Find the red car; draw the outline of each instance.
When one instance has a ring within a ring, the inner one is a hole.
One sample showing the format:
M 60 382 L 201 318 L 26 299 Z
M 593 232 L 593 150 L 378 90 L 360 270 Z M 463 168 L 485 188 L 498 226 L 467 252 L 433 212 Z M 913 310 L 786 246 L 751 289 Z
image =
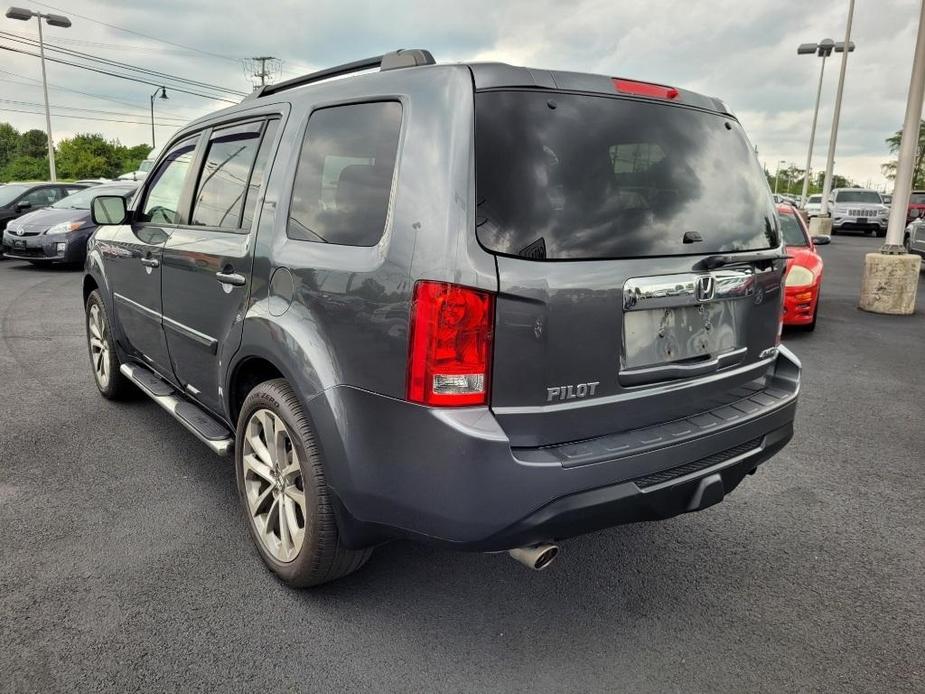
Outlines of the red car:
M 917 190 L 911 193 L 907 211 L 907 224 L 920 218 L 925 217 L 925 191 Z
M 799 326 L 806 330 L 815 330 L 819 298 L 823 276 L 823 262 L 821 256 L 816 252 L 815 244 L 827 244 L 831 239 L 827 236 L 811 237 L 802 218 L 791 205 L 779 205 L 778 210 L 784 243 L 789 256 L 785 286 L 784 325 Z

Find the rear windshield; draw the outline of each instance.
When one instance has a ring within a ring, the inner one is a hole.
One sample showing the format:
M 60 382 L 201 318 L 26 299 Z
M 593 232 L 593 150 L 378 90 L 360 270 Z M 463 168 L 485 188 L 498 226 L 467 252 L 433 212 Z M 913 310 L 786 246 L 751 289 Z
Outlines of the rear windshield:
M 915 192 L 910 195 L 910 204 L 921 205 L 925 205 L 925 193 Z
M 874 191 L 860 190 L 845 190 L 837 192 L 836 201 L 840 203 L 844 203 L 848 202 L 857 203 L 880 204 L 881 200 L 879 193 Z
M 808 246 L 808 242 L 801 226 L 795 215 L 787 213 L 781 213 L 779 217 L 784 246 Z
M 810 204 L 817 204 L 821 203 L 821 195 L 812 195 L 807 199 L 807 203 Z
M 495 91 L 476 94 L 476 133 L 477 233 L 480 243 L 490 251 L 539 260 L 619 258 L 761 250 L 780 245 L 776 216 L 764 175 L 739 125 L 729 118 L 688 108 L 597 96 L 523 91 Z

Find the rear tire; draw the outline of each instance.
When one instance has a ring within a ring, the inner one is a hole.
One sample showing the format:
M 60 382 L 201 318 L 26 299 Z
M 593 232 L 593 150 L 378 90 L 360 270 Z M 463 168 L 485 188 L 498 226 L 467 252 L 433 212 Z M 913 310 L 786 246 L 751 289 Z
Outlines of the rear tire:
M 331 581 L 356 571 L 369 559 L 373 549 L 352 550 L 342 546 L 321 456 L 311 426 L 289 384 L 282 378 L 259 383 L 249 394 L 242 405 L 236 432 L 235 465 L 239 495 L 251 536 L 265 564 L 285 582 L 293 587 L 309 587 Z
M 93 290 L 85 303 L 85 323 L 89 354 L 95 382 L 102 396 L 111 400 L 127 399 L 136 392 L 133 385 L 119 370 L 120 363 L 112 336 L 111 323 L 104 303 L 98 290 Z

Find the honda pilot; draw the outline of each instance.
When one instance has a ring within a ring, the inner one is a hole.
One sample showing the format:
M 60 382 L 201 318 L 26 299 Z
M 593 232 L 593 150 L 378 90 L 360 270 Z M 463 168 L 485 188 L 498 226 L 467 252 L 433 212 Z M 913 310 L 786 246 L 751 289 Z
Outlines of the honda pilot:
M 780 343 L 785 255 L 767 181 L 740 124 L 720 100 L 677 88 L 605 76 L 487 64 L 437 65 L 428 51 L 407 49 L 263 87 L 238 105 L 192 122 L 171 139 L 130 203 L 118 196 L 98 196 L 83 286 L 91 367 L 102 396 L 116 400 L 139 388 L 216 453 L 233 457 L 246 524 L 263 561 L 288 584 L 308 587 L 360 568 L 376 545 L 400 537 L 467 551 L 506 552 L 535 570 L 549 565 L 563 539 L 624 523 L 667 518 L 715 505 L 791 440 L 800 378 L 800 362 Z

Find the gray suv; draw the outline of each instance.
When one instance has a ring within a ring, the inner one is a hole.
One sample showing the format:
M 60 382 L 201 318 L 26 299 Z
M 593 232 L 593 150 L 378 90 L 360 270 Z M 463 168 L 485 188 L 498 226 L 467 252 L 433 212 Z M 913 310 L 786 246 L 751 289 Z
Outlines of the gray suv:
M 666 518 L 714 505 L 790 441 L 799 385 L 800 363 L 780 342 L 785 256 L 770 190 L 741 127 L 721 101 L 679 89 L 611 77 L 489 64 L 436 65 L 428 51 L 408 49 L 265 87 L 235 106 L 193 122 L 172 138 L 130 204 L 120 197 L 98 196 L 83 288 L 92 369 L 102 396 L 118 399 L 136 386 L 218 454 L 234 455 L 239 492 L 250 532 L 265 563 L 285 581 L 298 587 L 321 583 L 354 571 L 384 541 L 403 537 L 467 551 L 507 552 L 534 569 L 549 565 L 561 539 L 623 523 Z

